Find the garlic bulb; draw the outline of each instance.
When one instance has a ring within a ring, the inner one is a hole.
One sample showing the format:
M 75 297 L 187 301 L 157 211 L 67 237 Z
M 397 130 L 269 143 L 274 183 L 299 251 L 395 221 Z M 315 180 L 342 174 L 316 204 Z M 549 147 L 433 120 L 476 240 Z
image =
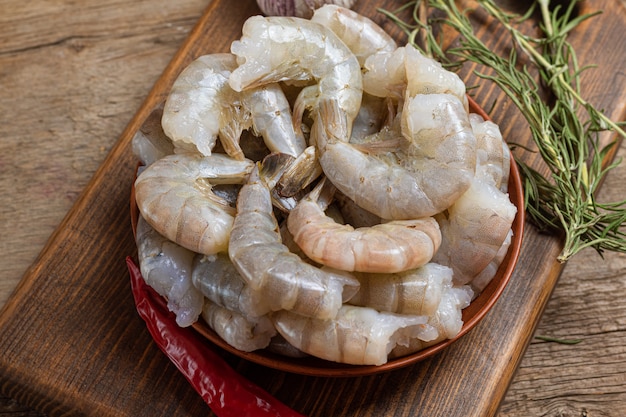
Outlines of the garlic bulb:
M 306 18 L 310 18 L 315 10 L 316 9 L 326 4 L 333 4 L 350 9 L 356 2 L 356 0 L 257 0 L 257 4 L 263 13 L 268 16 L 294 16 Z

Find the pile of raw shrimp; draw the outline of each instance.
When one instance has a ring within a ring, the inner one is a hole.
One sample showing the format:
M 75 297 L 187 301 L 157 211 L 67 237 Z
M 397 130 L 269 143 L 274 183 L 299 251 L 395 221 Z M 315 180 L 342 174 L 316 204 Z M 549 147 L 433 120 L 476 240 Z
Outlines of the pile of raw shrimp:
M 456 336 L 462 327 L 462 311 L 491 280 L 508 250 L 516 207 L 508 200 L 509 152 L 496 125 L 469 112 L 465 85 L 459 77 L 410 46 L 398 47 L 393 39 L 372 21 L 348 9 L 328 5 L 317 10 L 311 19 L 253 16 L 244 23 L 242 37 L 231 44 L 231 52 L 199 56 L 178 76 L 164 105 L 156 111 L 133 140 L 133 149 L 144 165 L 135 182 L 135 199 L 140 212 L 136 234 L 141 271 L 146 282 L 166 298 L 180 326 L 189 326 L 201 318 L 229 344 L 242 351 L 266 349 L 292 356 L 313 356 L 342 363 L 379 365 Z

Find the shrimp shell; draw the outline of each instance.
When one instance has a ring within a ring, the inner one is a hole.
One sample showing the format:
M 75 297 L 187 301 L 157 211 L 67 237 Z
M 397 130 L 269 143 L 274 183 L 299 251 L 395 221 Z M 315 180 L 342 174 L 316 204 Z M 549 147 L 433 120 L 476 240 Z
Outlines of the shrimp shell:
M 192 284 L 192 264 L 195 253 L 188 250 L 170 241 L 161 235 L 148 224 L 143 217 L 139 216 L 137 224 L 136 239 L 140 268 L 142 276 L 148 285 L 154 289 L 157 293 L 166 298 L 168 309 L 176 314 L 176 323 L 181 327 L 189 326 L 196 322 L 202 311 L 204 296 Z
M 440 224 L 443 238 L 441 247 L 433 258 L 434 262 L 449 266 L 454 270 L 454 283 L 458 285 L 470 283 L 478 274 L 486 268 L 500 250 L 508 235 L 517 211 L 516 206 L 510 202 L 509 197 L 494 186 L 479 179 L 475 179 L 468 190 L 444 213 L 436 217 Z
M 361 284 L 358 292 L 349 300 L 348 304 L 370 307 L 376 310 L 402 314 L 421 315 L 431 316 L 436 312 L 443 295 L 452 285 L 452 278 L 453 272 L 451 268 L 433 263 L 429 263 L 419 268 L 397 274 L 382 274 L 358 273 L 354 274 Z
M 389 97 L 398 99 L 409 98 L 419 94 L 451 94 L 459 99 L 467 112 L 469 106 L 465 84 L 456 73 L 447 70 L 437 61 L 424 55 L 412 45 L 408 45 L 389 51 L 381 51 L 368 57 L 365 63 L 365 69 L 363 77 L 363 88 L 366 93 L 381 97 Z
M 259 176 L 258 167 L 255 167 L 248 182 L 241 190 L 237 204 L 237 212 L 231 234 L 228 250 L 230 258 L 248 285 L 276 309 L 290 310 L 306 316 L 313 316 L 325 319 L 334 317 L 343 302 L 350 298 L 358 287 L 358 281 L 348 274 L 326 271 L 306 263 L 282 244 L 278 224 L 274 216 L 270 188 Z
M 438 224 L 434 218 L 392 221 L 372 226 L 354 229 L 351 225 L 340 224 L 326 215 L 318 200 L 324 183 L 322 182 L 291 211 L 287 220 L 288 228 L 296 243 L 310 259 L 330 267 L 347 271 L 376 272 L 399 272 L 413 269 L 426 264 L 437 250 L 441 242 L 441 237 Z
M 216 143 L 219 134 L 230 138 L 231 144 L 246 129 L 251 125 L 251 121 L 240 110 L 239 101 L 228 85 L 228 77 L 233 69 L 237 66 L 235 57 L 231 54 L 224 53 L 200 56 L 190 63 L 175 80 L 165 103 L 162 120 L 162 124 L 165 134 L 175 142 L 180 142 L 194 145 L 202 155 L 210 155 Z M 238 154 L 240 150 L 229 148 L 231 153 Z M 228 147 L 225 140 L 223 146 Z
M 254 164 L 250 160 L 237 161 L 223 154 L 213 154 L 205 157 L 195 154 L 178 154 L 167 156 L 155 162 L 142 171 L 135 182 L 135 195 L 138 208 L 148 223 L 167 238 L 190 250 L 207 255 L 213 254 L 227 249 L 230 232 L 234 218 L 234 209 L 211 191 L 212 183 L 235 184 L 245 182 Z
M 381 365 L 387 362 L 389 352 L 398 344 L 408 344 L 410 339 L 418 337 L 428 330 L 426 325 L 427 317 L 423 316 L 403 316 L 390 313 L 379 312 L 371 308 L 343 305 L 335 318 L 325 320 L 314 318 L 309 318 L 286 311 L 280 311 L 272 314 L 272 319 L 277 330 L 289 343 L 304 352 L 326 360 L 357 365 Z
M 383 51 L 392 51 L 396 49 L 397 45 L 394 39 L 378 25 L 370 19 L 354 11 L 347 8 L 329 4 L 321 7 L 315 11 L 310 20 L 313 22 L 318 23 L 328 28 L 332 31 L 344 42 L 357 58 L 361 66 L 363 66 L 367 57 L 376 53 Z
M 468 285 L 460 287 L 450 287 L 442 294 L 442 298 L 437 310 L 433 315 L 429 316 L 427 324 L 433 329 L 436 335 L 430 340 L 415 338 L 409 339 L 408 344 L 396 345 L 390 353 L 390 358 L 395 358 L 405 356 L 448 339 L 451 339 L 457 336 L 463 327 L 462 310 L 469 305 L 473 297 L 473 292 Z

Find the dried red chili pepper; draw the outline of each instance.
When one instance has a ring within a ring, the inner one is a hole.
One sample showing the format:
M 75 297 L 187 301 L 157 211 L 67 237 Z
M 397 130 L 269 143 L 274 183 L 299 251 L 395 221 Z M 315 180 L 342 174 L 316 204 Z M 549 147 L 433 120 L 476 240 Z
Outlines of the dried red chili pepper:
M 139 314 L 145 322 L 154 340 L 162 351 L 166 354 L 214 412 L 219 417 L 305 417 L 289 408 L 274 397 L 236 372 L 191 329 L 178 327 L 172 313 L 168 311 L 164 301 L 153 289 L 146 284 L 138 267 L 131 258 L 127 257 L 126 262 L 130 274 L 132 291 Z

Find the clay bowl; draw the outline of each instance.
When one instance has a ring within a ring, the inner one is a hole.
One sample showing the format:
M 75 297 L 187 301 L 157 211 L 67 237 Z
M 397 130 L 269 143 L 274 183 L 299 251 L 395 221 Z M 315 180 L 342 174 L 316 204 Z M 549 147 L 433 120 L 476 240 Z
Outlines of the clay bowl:
M 264 350 L 249 352 L 240 351 L 229 345 L 222 339 L 201 319 L 193 325 L 194 329 L 206 339 L 206 343 L 210 343 L 241 358 L 260 365 L 279 370 L 303 375 L 327 377 L 353 377 L 371 375 L 401 368 L 426 359 L 445 349 L 466 334 L 480 322 L 494 305 L 502 293 L 513 273 L 519 257 L 523 234 L 524 220 L 524 209 L 522 183 L 519 171 L 515 163 L 511 163 L 511 170 L 508 189 L 511 202 L 517 207 L 517 214 L 512 226 L 513 236 L 507 255 L 501 264 L 495 276 L 483 291 L 462 313 L 464 323 L 461 330 L 457 336 L 434 345 L 409 355 L 392 359 L 382 365 L 351 365 L 332 362 L 312 357 L 294 358 L 283 356 Z M 487 114 L 470 98 L 470 111 L 479 114 L 484 118 L 488 119 Z M 133 195 L 131 192 L 131 216 L 134 230 L 138 214 Z

